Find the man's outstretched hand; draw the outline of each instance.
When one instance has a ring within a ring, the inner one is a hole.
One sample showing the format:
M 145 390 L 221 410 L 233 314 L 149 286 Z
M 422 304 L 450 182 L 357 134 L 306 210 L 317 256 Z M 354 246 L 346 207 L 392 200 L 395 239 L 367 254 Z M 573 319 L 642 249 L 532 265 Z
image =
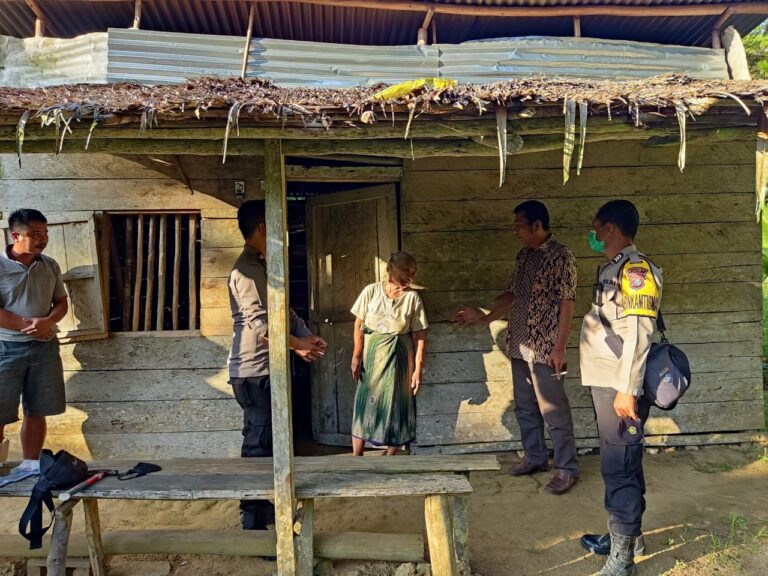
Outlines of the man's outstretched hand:
M 313 335 L 295 339 L 297 340 L 293 349 L 295 353 L 305 361 L 308 362 L 312 362 L 323 356 L 327 347 L 327 344 L 321 337 Z

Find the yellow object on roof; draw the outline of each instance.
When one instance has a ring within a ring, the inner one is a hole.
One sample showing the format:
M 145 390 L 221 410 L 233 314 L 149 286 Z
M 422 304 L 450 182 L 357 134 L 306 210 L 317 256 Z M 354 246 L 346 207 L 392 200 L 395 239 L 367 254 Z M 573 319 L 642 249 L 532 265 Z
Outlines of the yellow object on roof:
M 388 100 L 405 96 L 414 92 L 426 86 L 437 89 L 445 89 L 458 85 L 456 80 L 445 78 L 422 78 L 420 79 L 403 82 L 389 87 L 374 94 L 373 98 L 377 100 Z

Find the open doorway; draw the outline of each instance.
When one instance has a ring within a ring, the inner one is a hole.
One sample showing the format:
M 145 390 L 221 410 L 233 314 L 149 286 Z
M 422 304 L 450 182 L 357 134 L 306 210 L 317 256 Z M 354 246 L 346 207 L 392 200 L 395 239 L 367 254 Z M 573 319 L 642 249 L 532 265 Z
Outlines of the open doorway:
M 349 447 L 355 386 L 349 370 L 351 359 L 353 318 L 349 310 L 363 287 L 372 282 L 385 279 L 387 258 L 399 247 L 398 193 L 396 184 L 370 184 L 290 182 L 288 186 L 288 220 L 290 235 L 290 304 L 301 317 L 309 320 L 310 329 L 328 341 L 328 351 L 322 359 L 310 366 L 302 362 L 294 362 L 293 389 L 293 414 L 297 452 L 304 452 L 302 447 L 312 443 Z

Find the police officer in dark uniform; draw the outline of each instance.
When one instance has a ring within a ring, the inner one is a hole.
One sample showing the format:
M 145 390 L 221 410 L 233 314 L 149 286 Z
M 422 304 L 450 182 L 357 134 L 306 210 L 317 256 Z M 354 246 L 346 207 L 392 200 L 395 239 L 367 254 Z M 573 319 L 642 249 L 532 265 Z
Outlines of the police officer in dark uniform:
M 636 553 L 643 553 L 641 521 L 645 506 L 645 485 L 642 466 L 643 449 L 643 424 L 648 416 L 650 405 L 642 396 L 646 363 L 661 299 L 662 273 L 645 255 L 637 251 L 633 241 L 639 226 L 639 215 L 634 205 L 626 200 L 612 200 L 597 211 L 589 238 L 590 248 L 605 254 L 609 261 L 598 268 L 593 305 L 584 318 L 580 340 L 580 365 L 583 385 L 590 387 L 597 419 L 601 459 L 601 470 L 605 485 L 605 506 L 608 513 L 609 535 L 584 535 L 581 545 L 590 550 L 610 554 L 599 576 L 632 576 L 636 574 L 634 559 Z

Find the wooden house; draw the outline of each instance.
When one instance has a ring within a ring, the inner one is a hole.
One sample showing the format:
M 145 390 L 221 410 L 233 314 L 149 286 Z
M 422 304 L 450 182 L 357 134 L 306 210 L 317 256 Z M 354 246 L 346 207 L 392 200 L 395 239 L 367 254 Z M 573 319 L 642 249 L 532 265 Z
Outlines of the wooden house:
M 457 305 L 485 305 L 506 286 L 519 246 L 511 228 L 514 206 L 527 198 L 543 199 L 552 213 L 554 234 L 577 254 L 580 274 L 567 384 L 580 447 L 597 446 L 592 404 L 577 375 L 577 327 L 588 305 L 596 258 L 584 241 L 594 212 L 608 198 L 629 198 L 639 207 L 642 225 L 638 243 L 665 271 L 664 306 L 671 340 L 685 349 L 694 367 L 693 387 L 673 413 L 654 412 L 648 426 L 648 443 L 666 445 L 741 442 L 763 429 L 761 256 L 755 206 L 765 202 L 765 84 L 747 79 L 737 33 L 747 33 L 764 15 L 766 5 L 662 2 L 649 8 L 636 3 L 526 7 L 522 3 L 382 2 L 252 2 L 190 2 L 184 17 L 163 10 L 165 0 L 99 4 L 77 2 L 78 17 L 61 15 L 58 3 L 38 0 L 32 12 L 24 2 L 1 2 L 0 33 L 21 36 L 44 32 L 64 38 L 131 24 L 160 31 L 241 35 L 249 48 L 255 37 L 375 44 L 455 42 L 504 35 L 576 36 L 713 48 L 736 79 L 694 79 L 680 75 L 641 79 L 514 77 L 494 84 L 439 87 L 429 83 L 392 98 L 377 98 L 378 88 L 285 88 L 254 78 L 205 78 L 158 86 L 112 83 L 34 88 L 0 87 L 0 210 L 4 219 L 18 206 L 38 208 L 50 217 L 50 252 L 63 266 L 73 310 L 61 325 L 69 406 L 66 414 L 49 421 L 49 444 L 88 457 L 238 456 L 242 415 L 227 384 L 226 361 L 232 333 L 226 278 L 242 244 L 235 217 L 240 201 L 267 196 L 276 253 L 275 274 L 288 281 L 287 300 L 331 346 L 311 373 L 295 366 L 293 421 L 300 438 L 328 444 L 348 444 L 354 388 L 348 369 L 352 338 L 349 307 L 363 285 L 382 278 L 389 253 L 400 248 L 415 254 L 431 327 L 424 387 L 418 399 L 418 452 L 458 453 L 519 448 L 509 362 L 503 351 L 503 322 L 486 329 L 456 329 L 448 320 Z M 720 33 L 731 31 L 724 50 Z

